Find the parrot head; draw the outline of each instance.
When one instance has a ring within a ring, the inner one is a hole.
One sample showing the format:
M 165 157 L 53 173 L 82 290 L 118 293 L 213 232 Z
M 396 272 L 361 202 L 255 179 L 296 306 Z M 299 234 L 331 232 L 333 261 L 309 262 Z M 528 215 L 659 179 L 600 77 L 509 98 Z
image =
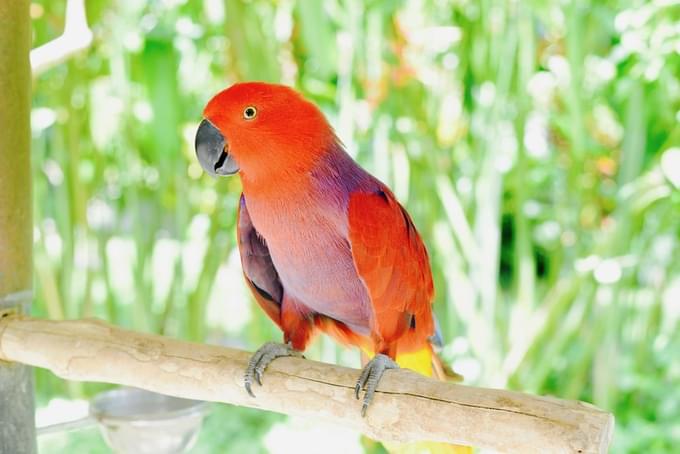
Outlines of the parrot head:
M 215 176 L 224 176 L 239 173 L 241 178 L 253 180 L 289 175 L 308 171 L 336 139 L 333 131 L 320 110 L 294 90 L 285 86 L 258 82 L 236 83 L 219 93 L 210 100 L 204 110 L 204 117 L 198 129 L 195 140 L 195 147 L 198 161 L 206 172 Z

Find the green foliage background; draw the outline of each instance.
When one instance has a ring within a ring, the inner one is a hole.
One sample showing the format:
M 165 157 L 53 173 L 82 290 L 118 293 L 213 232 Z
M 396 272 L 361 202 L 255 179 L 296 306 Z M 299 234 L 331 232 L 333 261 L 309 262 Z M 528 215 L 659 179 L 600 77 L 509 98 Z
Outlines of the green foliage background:
M 323 108 L 348 149 L 366 167 L 391 186 L 412 214 L 428 246 L 436 279 L 436 307 L 447 342 L 443 355 L 473 383 L 588 401 L 613 412 L 618 419 L 612 452 L 670 453 L 680 442 L 680 126 L 680 7 L 673 1 L 552 1 L 432 0 L 372 1 L 167 0 L 146 2 L 93 0 L 85 2 L 95 41 L 89 49 L 37 77 L 34 84 L 33 155 L 35 178 L 37 314 L 55 319 L 97 316 L 133 329 L 157 332 L 186 339 L 235 344 L 251 349 L 281 335 L 249 300 L 240 282 L 234 228 L 239 179 L 214 180 L 202 174 L 193 156 L 193 136 L 204 105 L 215 92 L 239 80 L 266 80 L 294 85 Z M 258 452 L 266 450 L 262 440 L 273 423 L 285 423 L 283 416 L 221 406 L 209 418 L 195 452 Z M 37 0 L 32 7 L 35 46 L 55 38 L 63 31 L 65 0 Z M 94 430 L 41 438 L 42 452 L 107 452 Z M 67 383 L 41 370 L 36 381 L 41 405 L 56 396 L 89 397 L 104 385 Z M 357 366 L 358 358 L 322 338 L 309 356 Z

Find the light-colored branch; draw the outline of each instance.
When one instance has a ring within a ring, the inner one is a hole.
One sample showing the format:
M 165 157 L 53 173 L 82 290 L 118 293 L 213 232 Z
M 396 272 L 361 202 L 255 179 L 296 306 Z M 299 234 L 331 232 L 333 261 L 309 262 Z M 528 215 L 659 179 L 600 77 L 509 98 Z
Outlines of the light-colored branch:
M 52 67 L 61 63 L 72 55 L 89 47 L 93 39 L 93 34 L 88 25 L 87 20 L 85 6 L 85 0 L 68 0 L 66 7 L 64 31 L 59 37 L 40 46 L 34 49 L 30 53 L 30 58 L 33 76 L 39 75 Z
M 10 316 L 0 321 L 0 358 L 46 368 L 65 379 L 123 384 L 180 397 L 234 404 L 323 420 L 355 429 L 377 439 L 395 441 L 431 440 L 489 448 L 502 452 L 541 453 L 606 453 L 613 427 L 613 415 L 586 404 L 499 390 L 478 388 L 439 382 L 405 370 L 387 371 L 365 419 L 360 417 L 360 405 L 352 394 L 358 370 L 293 358 L 282 358 L 273 362 L 266 373 L 263 387 L 255 386 L 256 398 L 251 398 L 243 389 L 243 373 L 250 355 L 246 352 L 217 346 L 195 344 L 158 336 L 127 331 L 97 320 L 50 321 Z

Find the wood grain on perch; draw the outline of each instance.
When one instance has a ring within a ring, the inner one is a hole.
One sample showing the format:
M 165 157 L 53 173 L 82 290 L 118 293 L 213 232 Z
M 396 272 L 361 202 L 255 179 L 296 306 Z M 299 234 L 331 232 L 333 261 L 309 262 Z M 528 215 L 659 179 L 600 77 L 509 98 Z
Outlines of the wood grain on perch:
M 180 397 L 233 404 L 323 420 L 354 429 L 379 440 L 402 441 L 430 440 L 482 447 L 509 453 L 606 453 L 613 431 L 613 415 L 587 404 L 502 390 L 478 388 L 435 381 L 406 370 L 387 371 L 366 418 L 360 418 L 360 403 L 354 398 L 353 390 L 358 370 L 295 358 L 278 359 L 268 368 L 263 387 L 255 386 L 256 398 L 251 398 L 243 388 L 243 372 L 251 353 L 223 347 L 185 342 L 165 337 L 124 330 L 98 320 L 50 321 L 11 315 L 0 320 L 0 359 L 46 368 L 64 379 L 122 384 Z

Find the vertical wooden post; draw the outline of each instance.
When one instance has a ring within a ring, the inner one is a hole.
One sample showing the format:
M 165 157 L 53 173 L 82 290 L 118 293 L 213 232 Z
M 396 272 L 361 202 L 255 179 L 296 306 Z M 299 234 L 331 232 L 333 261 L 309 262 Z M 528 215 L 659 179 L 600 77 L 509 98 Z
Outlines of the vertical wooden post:
M 31 73 L 29 58 L 30 46 L 29 0 L 0 0 L 0 317 L 10 312 L 20 312 L 30 303 L 32 284 L 32 210 L 30 154 L 30 107 Z M 25 366 L 0 362 L 0 453 L 27 454 L 36 453 L 32 370 Z

